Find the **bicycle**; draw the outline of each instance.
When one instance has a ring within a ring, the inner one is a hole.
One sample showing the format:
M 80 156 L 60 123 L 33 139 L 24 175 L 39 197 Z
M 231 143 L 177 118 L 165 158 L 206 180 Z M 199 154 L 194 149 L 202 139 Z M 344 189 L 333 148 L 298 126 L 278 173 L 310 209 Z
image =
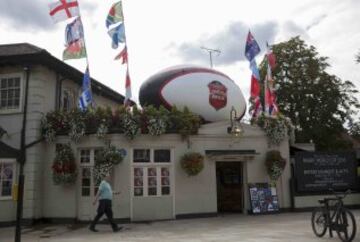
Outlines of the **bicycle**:
M 322 206 L 315 209 L 312 213 L 311 222 L 313 231 L 317 237 L 323 237 L 325 234 L 327 229 L 329 228 L 329 233 L 330 237 L 333 237 L 333 231 L 337 232 L 339 238 L 344 242 L 348 242 L 352 241 L 355 237 L 356 233 L 356 224 L 354 216 L 348 209 L 344 207 L 343 199 L 352 191 L 349 190 L 344 193 L 335 193 L 334 191 L 335 198 L 325 198 L 318 201 Z M 334 201 L 335 203 L 332 207 L 330 204 L 330 201 Z

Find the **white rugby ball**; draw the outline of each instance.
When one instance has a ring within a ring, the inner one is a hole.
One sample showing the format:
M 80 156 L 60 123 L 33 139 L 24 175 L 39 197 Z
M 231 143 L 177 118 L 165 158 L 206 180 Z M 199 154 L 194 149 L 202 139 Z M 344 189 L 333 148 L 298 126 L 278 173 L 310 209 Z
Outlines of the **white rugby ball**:
M 245 114 L 246 108 L 246 101 L 240 89 L 233 80 L 224 74 L 216 70 L 202 67 L 190 66 L 175 66 L 159 72 L 151 77 L 141 85 L 139 96 L 141 106 L 152 105 L 159 108 L 160 104 L 169 109 L 174 106 L 180 109 L 186 106 L 191 111 L 199 115 L 205 120 L 211 122 L 225 120 L 229 120 L 231 108 L 234 107 L 237 112 L 237 116 L 241 117 Z

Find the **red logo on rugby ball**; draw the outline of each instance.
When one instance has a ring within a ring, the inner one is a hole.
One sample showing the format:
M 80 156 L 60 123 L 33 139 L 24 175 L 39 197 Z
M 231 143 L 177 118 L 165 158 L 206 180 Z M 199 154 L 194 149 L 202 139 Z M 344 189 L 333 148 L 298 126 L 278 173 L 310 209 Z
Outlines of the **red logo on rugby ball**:
M 209 101 L 210 105 L 214 107 L 217 111 L 218 110 L 226 106 L 227 102 L 227 89 L 221 82 L 217 81 L 213 81 L 208 84 L 209 92 Z

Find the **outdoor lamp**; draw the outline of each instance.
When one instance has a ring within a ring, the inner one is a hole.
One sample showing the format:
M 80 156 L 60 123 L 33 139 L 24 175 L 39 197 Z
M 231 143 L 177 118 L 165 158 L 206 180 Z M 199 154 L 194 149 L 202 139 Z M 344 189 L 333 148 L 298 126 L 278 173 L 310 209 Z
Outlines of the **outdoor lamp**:
M 241 125 L 238 116 L 237 118 L 237 113 L 233 105 L 230 111 L 230 122 L 231 126 L 227 128 L 228 133 L 234 135 L 235 137 L 239 137 L 240 135 L 244 133 L 244 131 Z

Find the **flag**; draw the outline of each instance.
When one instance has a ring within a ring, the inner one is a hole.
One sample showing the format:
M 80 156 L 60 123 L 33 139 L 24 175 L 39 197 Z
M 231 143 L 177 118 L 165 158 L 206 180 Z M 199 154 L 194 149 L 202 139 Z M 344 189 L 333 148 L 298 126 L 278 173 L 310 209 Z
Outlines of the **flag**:
M 63 55 L 63 60 L 73 59 L 77 59 L 86 57 L 86 51 L 85 44 L 83 38 L 72 43 L 64 50 Z
M 248 34 L 245 47 L 245 55 L 247 59 L 251 62 L 260 51 L 260 48 L 258 44 L 252 35 L 250 31 L 249 30 Z
M 124 43 L 125 41 L 125 31 L 124 24 L 122 23 L 117 26 L 113 28 L 108 31 L 109 36 L 112 38 L 112 48 L 116 49 L 118 47 L 118 43 Z
M 128 69 L 127 68 L 126 76 L 126 80 L 125 85 L 126 93 L 124 101 L 124 106 L 129 106 L 130 104 L 130 100 L 132 96 L 131 87 L 131 82 Z
M 274 84 L 275 84 L 274 80 L 272 76 L 272 70 L 275 66 L 275 56 L 272 52 L 267 42 L 267 55 L 266 53 L 267 61 L 267 72 L 265 84 L 265 89 L 266 87 L 265 94 L 265 107 L 266 113 L 272 116 L 276 115 L 279 111 L 277 104 L 277 100 L 275 90 Z
M 125 46 L 121 52 L 115 57 L 115 60 L 122 60 L 122 64 L 128 63 L 128 56 L 126 44 Z
M 91 88 L 90 81 L 89 68 L 87 67 L 85 72 L 84 75 L 82 85 L 82 89 L 84 90 L 89 89 Z
M 252 71 L 251 80 L 251 88 L 250 93 L 253 98 L 260 96 L 260 86 L 259 82 L 260 78 L 259 71 L 256 64 L 256 63 L 254 59 L 250 62 L 250 67 Z
M 87 67 L 83 77 L 82 89 L 82 93 L 80 97 L 79 98 L 79 108 L 83 111 L 85 111 L 90 104 L 91 104 L 93 100 L 92 99 L 90 78 L 89 69 L 87 65 Z
M 65 29 L 65 38 L 66 46 L 68 46 L 77 41 L 81 39 L 84 39 L 84 35 L 83 26 L 80 17 L 77 17 L 74 21 L 67 25 Z
M 269 43 L 266 43 L 267 45 L 268 53 L 266 55 L 269 66 L 270 64 L 271 69 L 275 69 L 274 68 L 276 65 L 276 60 L 275 56 L 271 50 L 269 45 L 268 44 Z
M 49 13 L 55 23 L 80 15 L 79 10 L 79 8 L 77 0 L 58 0 L 58 1 L 50 3 L 49 6 L 50 11 Z
M 87 108 L 92 102 L 92 95 L 90 89 L 85 89 L 87 90 L 84 90 L 79 98 L 79 103 L 78 101 L 79 108 L 83 111 L 85 111 Z
M 113 4 L 109 11 L 106 21 L 106 27 L 109 28 L 109 26 L 115 24 L 119 22 L 122 22 L 124 18 L 123 19 L 122 2 L 120 1 L 114 4 Z
M 250 98 L 254 108 L 251 110 L 252 114 L 252 117 L 255 118 L 260 114 L 262 107 L 260 97 L 260 93 L 261 89 L 259 81 L 260 81 L 260 77 L 258 68 L 255 60 L 255 56 L 260 52 L 260 49 L 256 41 L 252 35 L 250 31 L 249 31 L 246 42 L 245 49 L 245 55 L 248 60 L 249 60 L 250 64 L 250 68 L 252 72 L 251 77 Z

